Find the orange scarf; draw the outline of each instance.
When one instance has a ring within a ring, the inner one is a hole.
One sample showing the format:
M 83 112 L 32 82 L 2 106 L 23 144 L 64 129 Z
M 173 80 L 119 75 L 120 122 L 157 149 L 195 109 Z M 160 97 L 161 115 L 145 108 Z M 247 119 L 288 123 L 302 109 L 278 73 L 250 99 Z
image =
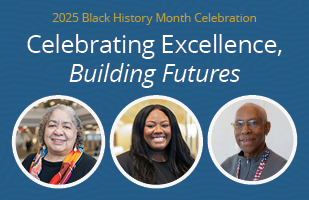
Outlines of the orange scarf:
M 83 146 L 79 146 L 81 147 L 75 148 L 67 155 L 65 159 L 64 159 L 59 172 L 51 179 L 49 183 L 51 184 L 60 185 L 65 184 L 69 179 L 73 171 L 76 167 L 81 159 L 83 155 Z M 44 158 L 48 151 L 46 147 L 46 149 L 42 148 L 36 155 L 33 160 L 31 164 L 29 172 L 33 176 L 39 180 L 40 180 L 39 175 L 42 169 L 42 158 Z

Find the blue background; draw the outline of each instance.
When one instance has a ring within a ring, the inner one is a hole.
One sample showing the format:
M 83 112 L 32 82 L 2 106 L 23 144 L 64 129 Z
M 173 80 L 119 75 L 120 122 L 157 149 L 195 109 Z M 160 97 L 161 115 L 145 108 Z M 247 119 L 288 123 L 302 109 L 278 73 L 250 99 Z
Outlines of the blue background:
M 244 0 L 226 1 L 125 1 L 121 0 L 109 1 L 80 1 L 74 0 L 46 2 L 40 1 L 11 1 L 0 2 L 0 22 L 1 26 L 0 37 L 0 89 L 1 93 L 0 104 L 1 115 L 0 125 L 2 129 L 0 151 L 2 161 L 0 169 L 0 199 L 24 199 L 43 198 L 47 200 L 56 198 L 127 199 L 190 199 L 213 198 L 220 199 L 246 197 L 252 199 L 269 198 L 291 199 L 308 198 L 308 138 L 308 73 L 308 39 L 309 1 L 248 1 Z M 204 146 L 201 159 L 193 173 L 181 183 L 165 189 L 149 189 L 136 185 L 125 178 L 116 167 L 111 156 L 109 143 L 111 127 L 119 112 L 128 104 L 136 99 L 149 95 L 164 95 L 177 99 L 189 107 L 200 122 L 204 138 Z M 12 152 L 11 142 L 14 125 L 19 116 L 26 107 L 38 99 L 51 95 L 65 95 L 74 97 L 84 102 L 95 111 L 102 123 L 106 137 L 106 148 L 101 164 L 92 176 L 83 183 L 68 189 L 52 189 L 36 184 L 24 175 L 17 165 Z M 243 185 L 226 178 L 214 165 L 208 152 L 207 141 L 208 128 L 214 115 L 228 101 L 243 95 L 261 95 L 275 100 L 287 110 L 294 121 L 298 134 L 298 144 L 296 154 L 289 168 L 278 178 L 268 183 L 255 186 Z M 142 59 L 141 54 L 101 54 L 100 52 L 83 54 L 47 53 L 33 54 L 27 48 L 27 40 L 32 35 L 42 35 L 41 41 L 49 39 L 54 40 L 57 33 L 64 39 L 74 40 L 77 33 L 85 40 L 97 39 L 99 40 L 121 38 L 123 34 L 129 39 L 137 39 L 141 41 L 148 39 L 156 40 L 153 49 L 157 55 L 151 60 Z M 153 15 L 164 12 L 171 16 L 185 14 L 193 16 L 196 12 L 226 15 L 256 15 L 257 23 L 152 23 L 148 26 L 143 23 L 53 23 L 54 13 L 69 13 L 92 13 L 98 15 L 121 13 L 128 15 Z M 240 40 L 275 40 L 282 52 L 280 57 L 275 54 L 237 53 L 207 54 L 197 53 L 162 54 L 162 35 L 174 34 L 174 39 L 182 40 L 205 39 L 212 40 L 214 34 L 222 34 L 227 39 Z M 69 83 L 72 65 L 78 63 L 89 69 L 100 68 L 101 64 L 109 63 L 118 67 L 122 62 L 134 68 L 156 68 L 153 87 L 148 89 L 142 88 L 139 82 L 127 83 L 84 83 Z M 162 84 L 164 65 L 172 62 L 181 69 L 193 67 L 203 69 L 240 69 L 238 83 L 221 82 L 216 78 L 213 82 L 197 83 L 176 83 L 172 80 Z

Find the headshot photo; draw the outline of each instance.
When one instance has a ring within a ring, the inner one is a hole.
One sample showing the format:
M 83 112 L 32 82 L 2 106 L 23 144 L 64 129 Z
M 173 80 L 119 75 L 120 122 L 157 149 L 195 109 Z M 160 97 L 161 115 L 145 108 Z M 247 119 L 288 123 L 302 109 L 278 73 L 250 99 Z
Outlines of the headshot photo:
M 99 164 L 98 159 L 102 159 L 104 148 L 104 134 L 102 126 L 94 112 L 89 107 L 85 108 L 86 105 L 73 98 L 64 96 L 50 96 L 37 101 L 23 112 L 16 124 L 14 131 L 12 144 L 15 158 L 20 167 L 27 176 L 38 183 L 51 188 L 55 185 L 75 185 L 92 174 Z
M 208 144 L 210 153 L 213 160 L 219 170 L 228 177 L 238 182 L 246 184 L 258 184 L 265 183 L 276 178 L 285 171 L 290 164 L 296 152 L 297 139 L 295 126 L 292 119 L 286 110 L 276 102 L 265 97 L 252 95 L 238 98 L 229 102 L 220 109 L 214 118 L 209 129 Z
M 118 116 L 113 126 L 111 134 L 111 150 L 115 163 L 120 171 L 130 180 L 139 185 L 151 188 L 162 188 L 171 186 L 181 181 L 193 171 L 201 155 L 202 147 L 202 135 L 200 126 L 197 120 L 190 110 L 186 106 L 171 98 L 163 96 L 148 96 L 137 100 L 128 105 Z

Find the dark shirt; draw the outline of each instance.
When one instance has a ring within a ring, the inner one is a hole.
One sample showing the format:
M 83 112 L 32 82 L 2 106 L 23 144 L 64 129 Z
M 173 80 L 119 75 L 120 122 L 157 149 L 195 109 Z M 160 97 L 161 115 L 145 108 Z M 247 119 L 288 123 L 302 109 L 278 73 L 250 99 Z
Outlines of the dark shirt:
M 96 159 L 84 153 L 81 161 L 80 162 L 73 171 L 70 178 L 69 179 L 66 184 L 71 183 L 80 179 L 83 177 L 92 169 L 96 162 Z M 39 177 L 42 182 L 49 183 L 52 178 L 59 172 L 62 164 L 62 162 L 50 162 L 43 159 L 42 162 L 42 169 L 40 175 L 39 173 Z M 24 167 L 28 172 L 29 170 L 34 157 L 37 154 L 29 154 L 22 163 Z
M 159 162 L 153 161 L 154 164 L 156 169 L 157 169 L 160 174 L 161 172 L 161 176 L 162 174 L 165 180 L 166 178 L 167 182 L 167 183 L 176 180 L 176 176 L 172 173 L 171 172 L 170 168 L 168 167 L 167 162 Z
M 43 165 L 40 175 L 39 173 L 39 177 L 42 182 L 49 183 L 52 178 L 59 172 L 62 164 L 62 162 L 52 162 L 46 161 L 43 157 L 42 163 L 42 167 Z
M 159 162 L 153 161 L 155 169 L 155 173 L 156 183 L 159 184 L 163 184 L 171 182 L 177 179 L 176 178 L 176 177 L 171 171 L 167 164 L 167 162 Z M 129 153 L 130 152 L 126 152 L 118 156 L 117 157 L 118 161 L 121 166 L 126 172 L 127 173 L 134 178 L 135 178 L 134 173 L 134 169 L 133 160 Z

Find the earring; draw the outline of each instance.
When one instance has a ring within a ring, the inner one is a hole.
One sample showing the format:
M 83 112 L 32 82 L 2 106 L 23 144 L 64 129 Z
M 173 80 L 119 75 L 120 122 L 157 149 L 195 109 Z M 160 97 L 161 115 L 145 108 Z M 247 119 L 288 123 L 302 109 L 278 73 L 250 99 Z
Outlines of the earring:
M 74 152 L 76 152 L 77 148 L 77 146 L 75 142 L 74 148 Z

